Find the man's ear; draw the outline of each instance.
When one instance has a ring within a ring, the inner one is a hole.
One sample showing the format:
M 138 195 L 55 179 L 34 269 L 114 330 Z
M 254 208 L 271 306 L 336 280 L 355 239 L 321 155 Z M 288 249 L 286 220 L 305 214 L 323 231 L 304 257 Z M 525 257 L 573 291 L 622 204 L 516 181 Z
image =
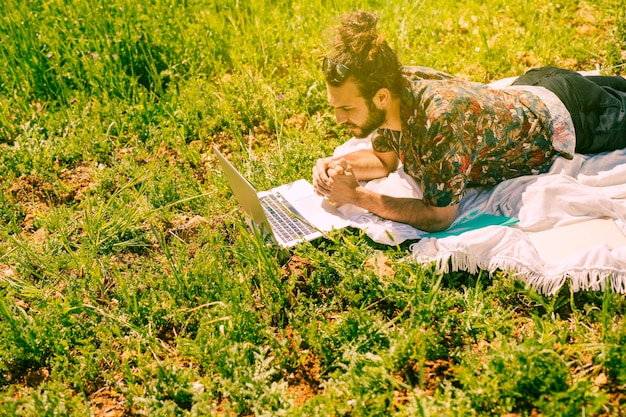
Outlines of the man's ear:
M 386 88 L 380 88 L 375 94 L 373 98 L 373 101 L 375 105 L 379 108 L 385 108 L 389 103 L 391 98 L 391 94 L 389 90 Z

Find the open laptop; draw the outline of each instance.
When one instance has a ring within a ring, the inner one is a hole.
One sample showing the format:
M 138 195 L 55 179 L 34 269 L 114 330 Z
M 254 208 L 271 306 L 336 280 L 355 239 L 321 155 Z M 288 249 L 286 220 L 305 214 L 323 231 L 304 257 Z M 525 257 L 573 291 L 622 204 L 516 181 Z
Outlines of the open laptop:
M 321 237 L 324 233 L 334 229 L 341 229 L 346 227 L 350 224 L 335 207 L 328 203 L 325 198 L 317 195 L 313 190 L 313 186 L 307 181 L 303 179 L 271 189 L 267 191 L 258 192 L 250 183 L 224 156 L 215 146 L 214 150 L 235 197 L 247 215 L 247 219 L 264 234 L 270 234 L 276 243 L 285 248 L 293 247 L 299 242 L 312 240 Z

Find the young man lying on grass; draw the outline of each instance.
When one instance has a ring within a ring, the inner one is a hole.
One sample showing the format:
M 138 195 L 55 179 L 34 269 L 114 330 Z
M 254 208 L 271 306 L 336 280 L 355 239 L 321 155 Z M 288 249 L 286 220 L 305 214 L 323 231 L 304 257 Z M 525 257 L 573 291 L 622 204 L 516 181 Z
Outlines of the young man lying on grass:
M 418 229 L 430 232 L 445 230 L 452 224 L 459 204 L 467 188 L 474 186 L 493 186 L 506 179 L 548 171 L 556 156 L 572 157 L 574 153 L 597 153 L 626 147 L 626 79 L 619 76 L 583 76 L 573 71 L 547 67 L 531 70 L 505 89 L 493 89 L 486 85 L 456 79 L 449 75 L 422 67 L 402 67 L 396 54 L 376 30 L 377 16 L 364 12 L 356 12 L 346 16 L 338 28 L 332 51 L 323 61 L 329 103 L 334 109 L 338 124 L 346 124 L 355 137 L 362 138 L 372 135 L 373 151 L 357 151 L 338 159 L 326 158 L 318 160 L 312 172 L 315 191 L 337 205 L 350 203 L 390 220 L 409 224 Z M 404 170 L 421 185 L 424 199 L 396 198 L 376 193 L 361 186 L 358 182 L 384 177 L 395 170 L 401 161 Z

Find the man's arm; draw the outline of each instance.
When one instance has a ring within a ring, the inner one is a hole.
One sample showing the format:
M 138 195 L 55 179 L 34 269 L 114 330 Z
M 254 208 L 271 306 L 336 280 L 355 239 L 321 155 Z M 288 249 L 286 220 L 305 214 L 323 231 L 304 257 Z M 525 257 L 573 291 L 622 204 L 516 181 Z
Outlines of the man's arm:
M 402 198 L 392 197 L 376 193 L 360 185 L 350 166 L 343 162 L 327 170 L 332 180 L 331 190 L 324 194 L 328 199 L 339 205 L 351 203 L 383 218 L 407 224 L 424 231 L 433 232 L 444 230 L 450 227 L 456 215 L 458 205 L 443 207 L 427 206 L 422 200 L 413 198 Z
M 337 158 L 327 158 L 319 159 L 313 169 L 313 186 L 317 193 L 321 195 L 327 195 L 332 188 L 333 179 L 328 174 L 331 169 L 341 164 L 352 167 L 353 175 L 360 181 L 368 181 L 373 179 L 385 177 L 390 173 L 397 169 L 399 162 L 394 152 L 386 152 L 382 153 L 371 150 L 359 150 Z
M 458 206 L 438 207 L 425 205 L 422 200 L 413 198 L 404 198 L 392 197 L 376 193 L 359 185 L 354 191 L 356 197 L 352 203 L 371 212 L 383 218 L 399 222 L 408 224 L 420 230 L 431 232 L 435 232 L 444 230 L 450 227 L 455 218 Z
M 398 168 L 399 162 L 395 152 L 378 152 L 371 150 L 360 150 L 335 159 L 337 161 L 345 160 L 352 169 L 352 171 L 358 181 L 368 181 L 373 179 L 385 177 Z

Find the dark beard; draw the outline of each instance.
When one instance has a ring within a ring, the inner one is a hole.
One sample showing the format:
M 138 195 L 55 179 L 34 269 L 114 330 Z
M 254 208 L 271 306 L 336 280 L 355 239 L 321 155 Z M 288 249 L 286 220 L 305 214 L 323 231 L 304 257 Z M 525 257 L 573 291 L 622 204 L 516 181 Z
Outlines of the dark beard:
M 364 138 L 368 137 L 371 133 L 377 129 L 385 122 L 387 114 L 385 110 L 377 108 L 374 104 L 372 100 L 368 100 L 368 106 L 369 114 L 367 120 L 361 126 L 357 126 L 360 130 L 359 134 L 355 134 L 355 138 Z

